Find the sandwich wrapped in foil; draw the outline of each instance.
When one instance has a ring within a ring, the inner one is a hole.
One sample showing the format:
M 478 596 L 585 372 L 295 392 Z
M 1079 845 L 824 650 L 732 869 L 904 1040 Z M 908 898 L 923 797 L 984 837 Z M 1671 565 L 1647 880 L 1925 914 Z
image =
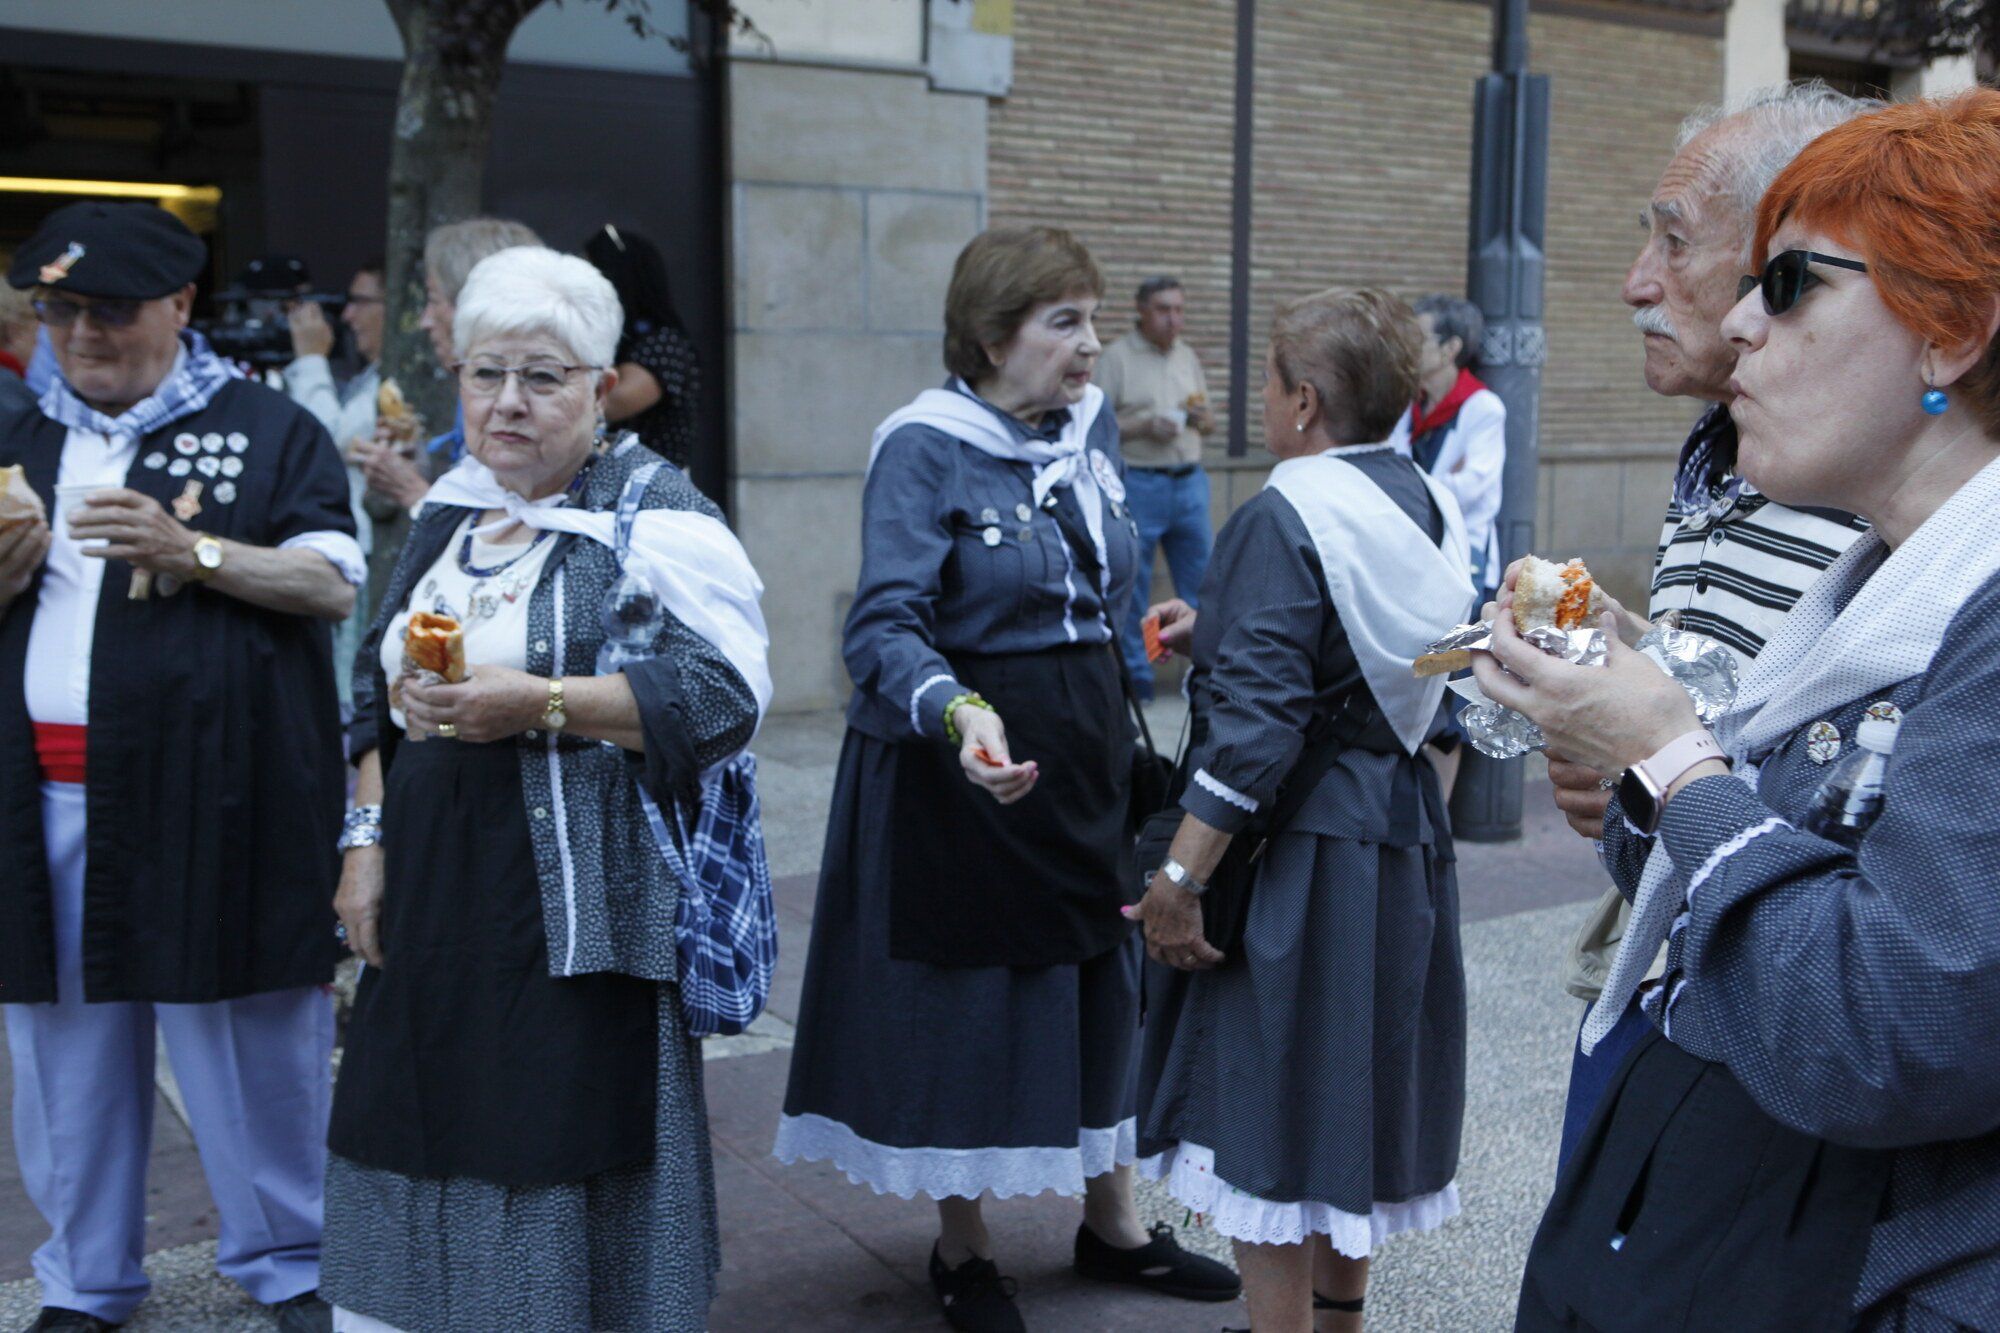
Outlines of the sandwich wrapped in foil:
M 1715 639 L 1657 623 L 1634 647 L 1651 658 L 1687 691 L 1704 726 L 1713 726 L 1735 699 L 1738 687 L 1738 663 L 1732 651 Z M 1470 702 L 1458 721 L 1476 750 L 1492 758 L 1513 758 L 1547 747 L 1541 728 L 1530 719 L 1489 699 L 1471 676 L 1451 681 L 1448 687 Z M 1585 666 L 1603 665 L 1608 651 L 1605 633 L 1598 629 L 1563 630 L 1540 626 L 1522 635 L 1528 643 L 1563 660 Z M 1464 624 L 1429 647 L 1429 655 L 1460 653 L 1490 649 L 1491 624 Z

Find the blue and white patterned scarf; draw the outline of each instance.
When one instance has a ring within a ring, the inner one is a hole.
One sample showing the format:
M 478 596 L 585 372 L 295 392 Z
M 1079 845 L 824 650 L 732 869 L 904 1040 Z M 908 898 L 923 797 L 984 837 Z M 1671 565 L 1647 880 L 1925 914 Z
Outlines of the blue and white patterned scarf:
M 1673 500 L 1675 509 L 1684 516 L 1706 515 L 1710 519 L 1718 519 L 1734 508 L 1738 501 L 1758 493 L 1735 472 L 1738 444 L 1734 422 L 1725 405 L 1713 404 L 1701 415 L 1683 446 L 1678 463 Z
M 85 404 L 59 372 L 39 401 L 40 410 L 49 418 L 69 428 L 111 436 L 141 438 L 173 422 L 204 410 L 224 385 L 239 375 L 232 365 L 216 354 L 202 334 L 185 328 L 179 334 L 184 350 L 175 367 L 150 395 L 114 419 Z

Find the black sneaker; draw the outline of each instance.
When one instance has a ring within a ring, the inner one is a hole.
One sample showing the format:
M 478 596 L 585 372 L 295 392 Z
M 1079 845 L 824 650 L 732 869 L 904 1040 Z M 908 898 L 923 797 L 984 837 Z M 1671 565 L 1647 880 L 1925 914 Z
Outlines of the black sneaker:
M 974 1257 L 955 1268 L 945 1265 L 935 1245 L 929 1267 L 930 1280 L 949 1326 L 967 1333 L 1026 1333 L 1026 1326 L 1014 1302 L 1017 1286 L 1014 1279 L 1001 1276 L 994 1261 Z
M 332 1333 L 332 1309 L 315 1290 L 304 1293 L 269 1307 L 275 1319 L 275 1327 L 282 1333 Z
M 1074 1266 L 1078 1275 L 1093 1280 L 1133 1285 L 1183 1299 L 1216 1302 L 1232 1300 L 1241 1295 L 1242 1283 L 1237 1274 L 1221 1262 L 1186 1251 L 1177 1243 L 1172 1226 L 1161 1221 L 1150 1228 L 1151 1239 L 1146 1245 L 1131 1249 L 1116 1248 L 1098 1237 L 1087 1225 L 1080 1225 L 1075 1241 Z
M 108 1333 L 123 1326 L 83 1312 L 61 1307 L 42 1307 L 36 1320 L 23 1333 Z

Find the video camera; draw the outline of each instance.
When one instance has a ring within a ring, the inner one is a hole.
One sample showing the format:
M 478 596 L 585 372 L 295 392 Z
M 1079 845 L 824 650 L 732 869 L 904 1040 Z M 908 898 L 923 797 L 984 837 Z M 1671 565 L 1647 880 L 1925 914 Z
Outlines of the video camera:
M 214 293 L 215 314 L 212 318 L 193 323 L 220 356 L 252 365 L 260 370 L 281 368 L 295 359 L 286 308 L 297 302 L 308 301 L 320 306 L 329 323 L 339 330 L 339 316 L 347 301 L 346 294 L 314 292 L 306 264 L 295 256 L 267 256 L 252 260 L 231 287 Z

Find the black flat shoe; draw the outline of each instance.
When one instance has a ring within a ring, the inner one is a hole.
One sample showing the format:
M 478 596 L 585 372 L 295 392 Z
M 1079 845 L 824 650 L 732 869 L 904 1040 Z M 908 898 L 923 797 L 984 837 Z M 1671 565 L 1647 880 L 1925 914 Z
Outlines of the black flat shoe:
M 1017 1286 L 1014 1279 L 1000 1275 L 993 1260 L 973 1258 L 954 1268 L 945 1264 L 935 1245 L 929 1267 L 930 1280 L 949 1326 L 965 1333 L 1026 1333 L 1026 1326 L 1014 1302 Z
M 1183 1299 L 1214 1302 L 1234 1300 L 1243 1288 L 1238 1275 L 1221 1262 L 1182 1249 L 1170 1225 L 1161 1221 L 1150 1228 L 1151 1241 L 1134 1249 L 1118 1249 L 1099 1238 L 1087 1225 L 1080 1225 L 1075 1242 L 1074 1270 L 1086 1279 L 1132 1285 Z
M 83 1312 L 61 1307 L 42 1307 L 37 1320 L 25 1329 L 23 1333 L 109 1333 L 123 1326 Z
M 280 1333 L 332 1333 L 332 1309 L 314 1290 L 294 1297 L 270 1307 Z

